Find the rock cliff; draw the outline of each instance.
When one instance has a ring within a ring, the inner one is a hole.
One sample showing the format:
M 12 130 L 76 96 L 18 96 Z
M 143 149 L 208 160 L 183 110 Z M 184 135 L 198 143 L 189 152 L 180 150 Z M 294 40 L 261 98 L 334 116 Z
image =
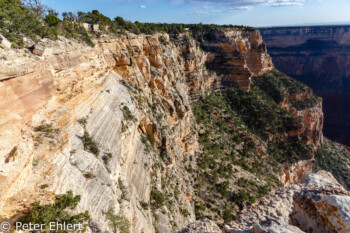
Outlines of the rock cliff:
M 300 184 L 287 186 L 278 190 L 272 195 L 261 199 L 259 203 L 243 211 L 241 215 L 238 219 L 224 226 L 223 232 L 231 233 L 291 233 L 314 232 L 349 232 L 350 222 L 349 216 L 350 198 L 350 193 L 343 188 L 334 178 L 331 174 L 323 171 L 317 173 L 308 175 Z M 206 219 L 190 224 L 177 233 L 189 232 L 193 233 L 206 232 L 222 232 L 216 228 L 215 222 Z
M 55 194 L 65 193 L 70 190 L 82 197 L 76 212 L 88 210 L 90 214 L 89 230 L 96 232 L 111 231 L 105 212 L 112 208 L 118 216 L 129 219 L 131 232 L 172 232 L 195 220 L 195 204 L 196 188 L 192 167 L 196 167 L 195 163 L 200 149 L 198 131 L 191 104 L 210 93 L 236 85 L 245 90 L 250 89 L 253 76 L 262 76 L 274 68 L 258 31 L 238 29 L 220 31 L 209 31 L 201 44 L 184 34 L 172 39 L 166 34 L 157 34 L 152 36 L 127 34 L 118 36 L 102 36 L 94 41 L 95 48 L 61 37 L 56 41 L 45 39 L 35 45 L 32 51 L 3 48 L 0 52 L 0 220 L 7 220 L 12 223 L 27 212 L 32 202 L 50 203 L 55 201 Z M 320 105 L 312 106 L 313 110 L 297 111 L 293 119 L 281 107 L 287 107 L 273 103 L 272 106 L 299 123 L 291 125 L 293 129 L 300 126 L 306 129 L 294 138 L 317 147 L 322 139 L 322 115 L 311 115 L 322 110 Z M 243 126 L 230 125 L 230 130 L 243 132 L 244 146 L 252 144 L 256 151 L 264 158 L 267 150 L 267 142 L 260 140 Z M 247 172 L 242 164 L 236 164 L 242 178 Z M 292 181 L 299 181 L 298 171 Z M 244 151 L 243 146 L 239 144 L 239 150 Z M 283 137 L 289 137 L 287 133 L 283 132 Z
M 350 26 L 324 26 L 322 27 L 314 27 L 264 28 L 260 29 L 263 38 L 267 45 L 269 52 L 273 59 L 274 64 L 278 69 L 310 86 L 316 94 L 323 98 L 325 118 L 325 135 L 331 139 L 337 141 L 346 145 L 350 145 L 349 136 L 349 126 L 350 114 L 348 110 L 349 102 L 349 87 L 350 68 L 349 58 L 350 54 L 349 48 L 350 40 Z
M 270 56 L 267 54 L 266 47 L 259 32 L 250 30 L 246 31 L 239 30 L 221 31 L 212 30 L 208 33 L 204 41 L 201 45 L 204 50 L 209 52 L 207 62 L 207 68 L 216 72 L 220 77 L 221 86 L 226 87 L 233 84 L 237 84 L 242 88 L 249 91 L 252 75 L 259 76 L 263 75 L 264 73 L 273 69 L 273 65 Z
M 288 186 L 278 190 L 275 194 L 263 199 L 256 205 L 251 208 L 244 211 L 239 219 L 225 226 L 225 232 L 313 232 L 348 232 L 350 225 L 349 213 L 350 197 L 350 193 L 343 188 L 333 177 L 330 173 L 322 171 L 315 174 L 311 174 L 306 177 L 304 181 L 297 185 Z

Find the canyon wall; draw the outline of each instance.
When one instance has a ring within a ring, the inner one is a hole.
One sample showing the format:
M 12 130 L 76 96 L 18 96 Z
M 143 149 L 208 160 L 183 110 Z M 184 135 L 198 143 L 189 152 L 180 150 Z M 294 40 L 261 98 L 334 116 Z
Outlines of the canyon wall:
M 269 53 L 273 59 L 273 63 L 278 69 L 310 86 L 316 94 L 322 97 L 325 117 L 324 134 L 331 139 L 337 141 L 346 145 L 350 145 L 350 123 L 350 111 L 348 107 L 350 102 L 350 26 L 318 26 L 313 27 L 299 27 L 261 28 L 260 30 L 264 40 L 267 45 Z
M 88 210 L 91 216 L 89 223 L 90 229 L 105 230 L 110 229 L 103 213 L 110 208 L 130 221 L 132 232 L 169 232 L 195 219 L 191 197 L 194 188 L 189 185 L 190 177 L 181 164 L 184 158 L 192 157 L 199 146 L 189 99 L 196 99 L 216 89 L 222 89 L 222 80 L 230 79 L 232 83 L 245 79 L 244 87 L 248 87 L 252 75 L 264 71 L 266 62 L 271 69 L 271 62 L 265 49 L 261 49 L 262 39 L 250 40 L 251 35 L 235 29 L 234 38 L 243 42 L 232 41 L 226 53 L 238 61 L 240 69 L 245 69 L 245 74 L 238 73 L 228 76 L 209 72 L 205 67 L 209 55 L 202 51 L 195 40 L 180 36 L 175 43 L 170 43 L 168 35 L 163 34 L 167 43 L 158 42 L 159 35 L 151 36 L 129 34 L 120 37 L 102 36 L 93 48 L 62 37 L 57 41 L 42 40 L 31 50 L 0 49 L 0 98 L 1 102 L 0 121 L 0 219 L 12 222 L 25 213 L 32 202 L 51 203 L 55 198 L 55 194 L 65 193 L 70 190 L 82 197 L 77 211 Z M 150 194 L 163 192 L 173 204 L 159 209 L 144 207 L 141 203 L 150 203 Z M 261 53 L 262 60 L 269 59 L 260 66 L 249 71 L 251 53 Z M 252 36 L 257 37 L 260 33 L 254 32 Z
M 127 34 L 118 36 L 102 36 L 94 41 L 95 48 L 61 37 L 56 41 L 45 39 L 35 45 L 33 51 L 0 48 L 0 220 L 7 220 L 12 223 L 27 212 L 31 202 L 52 203 L 55 199 L 55 194 L 61 194 L 71 190 L 82 197 L 76 212 L 88 210 L 90 214 L 89 229 L 94 232 L 102 232 L 111 230 L 105 215 L 106 210 L 112 208 L 116 214 L 127 218 L 131 225 L 131 232 L 172 232 L 195 220 L 193 176 L 183 164 L 186 159 L 193 163 L 199 149 L 197 132 L 191 104 L 212 91 L 219 91 L 235 84 L 245 90 L 250 90 L 251 76 L 260 76 L 274 68 L 258 30 L 233 29 L 222 31 L 210 31 L 202 45 L 184 34 L 172 39 L 166 33 L 151 36 Z M 322 132 L 322 115 L 312 115 L 311 112 L 321 112 L 322 104 L 316 108 L 295 113 L 312 132 Z M 322 139 L 322 135 L 308 138 L 307 142 L 318 145 Z M 297 176 L 292 175 L 293 180 L 301 180 Z M 315 123 L 309 121 L 316 117 Z M 160 35 L 165 39 L 160 42 Z

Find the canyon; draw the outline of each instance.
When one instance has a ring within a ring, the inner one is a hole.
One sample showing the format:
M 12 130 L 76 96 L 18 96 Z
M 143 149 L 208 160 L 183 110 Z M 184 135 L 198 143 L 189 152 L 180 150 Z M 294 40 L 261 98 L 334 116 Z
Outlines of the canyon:
M 273 59 L 274 65 L 280 70 L 306 84 L 312 88 L 316 94 L 323 98 L 325 119 L 324 130 L 325 135 L 331 139 L 348 146 L 350 142 L 349 132 L 350 128 L 349 123 L 350 119 L 349 104 L 350 91 L 349 87 L 350 81 L 350 52 L 349 48 L 350 42 L 350 26 L 313 26 L 309 27 L 287 27 L 265 28 L 260 29 L 263 38 L 268 48 L 269 53 Z
M 127 32 L 116 35 L 102 35 L 94 40 L 94 47 L 59 36 L 57 40 L 42 39 L 29 49 L 14 49 L 4 42 L 0 48 L 0 221 L 8 221 L 12 224 L 28 212 L 33 202 L 39 201 L 43 204 L 54 203 L 57 195 L 70 191 L 82 197 L 75 212 L 89 211 L 88 232 L 116 232 L 106 218 L 106 212 L 111 208 L 118 217 L 129 221 L 129 232 L 199 232 L 220 230 L 225 223 L 230 232 L 236 232 L 234 218 L 242 212 L 249 213 L 249 207 L 264 196 L 286 189 L 290 200 L 295 197 L 298 205 L 293 229 L 305 223 L 299 221 L 308 209 L 306 197 L 293 194 L 318 187 L 328 188 L 327 195 L 336 194 L 348 204 L 348 194 L 329 173 L 313 176 L 312 180 L 328 180 L 298 186 L 312 171 L 314 153 L 323 143 L 323 122 L 322 101 L 314 95 L 311 89 L 276 70 L 259 31 L 247 27 L 207 31 L 200 42 L 185 33 L 174 36 L 164 33 L 149 35 L 137 35 Z M 185 230 L 188 224 L 196 221 L 199 217 L 210 218 L 193 230 Z M 343 220 L 347 230 L 349 219 L 336 215 L 331 221 Z M 271 199 L 284 199 L 277 195 Z M 293 207 L 287 206 L 289 214 Z

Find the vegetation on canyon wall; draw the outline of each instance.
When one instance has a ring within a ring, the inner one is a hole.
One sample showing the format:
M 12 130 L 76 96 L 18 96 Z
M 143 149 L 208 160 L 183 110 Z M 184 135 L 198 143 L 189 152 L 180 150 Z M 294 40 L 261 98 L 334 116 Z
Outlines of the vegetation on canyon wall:
M 234 86 L 225 86 L 208 90 L 209 95 L 204 96 L 193 103 L 191 108 L 186 94 L 180 96 L 180 91 L 186 93 L 186 78 L 196 76 L 204 71 L 203 79 L 209 78 L 213 71 L 206 69 L 203 62 L 195 60 L 196 55 L 202 56 L 204 51 L 199 49 L 200 45 L 187 36 L 175 39 L 156 36 L 149 49 L 160 49 L 155 53 L 162 58 L 149 64 L 141 63 L 150 69 L 149 78 L 144 87 L 148 84 L 152 90 L 147 98 L 137 79 L 121 75 L 112 78 L 126 78 L 119 82 L 126 88 L 124 94 L 128 92 L 132 97 L 130 101 L 137 105 L 137 110 L 121 102 L 120 106 L 121 120 L 114 116 L 121 124 L 121 134 L 116 134 L 119 140 L 129 134 L 134 123 L 139 129 L 141 144 L 145 149 L 142 158 L 152 155 L 150 159 L 140 163 L 140 167 L 151 171 L 149 185 L 137 199 L 133 199 L 135 189 L 131 189 L 130 181 L 122 179 L 119 175 L 113 178 L 120 197 L 118 203 L 137 203 L 138 210 L 147 212 L 155 229 L 159 229 L 159 221 L 170 216 L 169 223 L 174 230 L 194 216 L 198 219 L 207 218 L 212 219 L 221 224 L 229 222 L 238 216 L 245 207 L 254 203 L 281 185 L 278 177 L 295 162 L 312 158 L 313 143 L 308 136 L 301 119 L 289 112 L 288 107 L 298 110 L 308 109 L 315 106 L 318 99 L 314 96 L 288 103 L 287 108 L 281 104 L 291 96 L 306 93 L 311 89 L 274 69 L 261 77 L 253 77 L 249 92 Z M 9 1 L 0 1 L 0 5 L 4 11 L 0 19 L 4 26 L 2 32 L 13 42 L 15 47 L 23 46 L 23 35 L 35 40 L 45 37 L 54 39 L 61 35 L 90 43 L 92 38 L 100 33 L 123 33 L 126 29 L 136 34 L 143 33 L 167 32 L 173 34 L 188 31 L 197 39 L 208 30 L 218 28 L 216 25 L 166 24 L 131 23 L 119 17 L 111 20 L 97 11 L 85 13 L 79 12 L 77 16 L 69 12 L 63 14 L 63 20 L 59 19 L 53 10 L 41 10 L 42 5 L 31 7 L 30 2 L 15 1 L 17 8 L 7 8 L 2 5 Z M 82 129 L 78 137 L 81 144 L 81 149 L 91 153 L 93 157 L 89 162 L 99 159 L 103 161 L 102 165 L 107 177 L 112 177 L 112 171 L 120 169 L 112 166 L 119 155 L 113 154 L 103 146 L 93 130 L 88 132 L 91 119 L 84 116 L 77 121 Z M 73 210 L 80 201 L 69 192 L 68 196 L 57 196 L 57 203 L 46 205 L 34 203 L 23 221 L 32 221 L 42 222 L 55 220 L 61 217 L 56 214 L 63 211 L 60 198 L 67 197 L 66 207 Z M 100 217 L 115 231 L 128 232 L 134 222 L 120 210 L 116 214 L 113 208 L 105 207 Z M 54 128 L 52 124 L 44 121 L 34 129 L 37 146 L 57 136 L 60 131 Z M 125 44 L 123 49 L 118 49 L 126 58 L 126 64 L 120 64 L 120 70 L 126 68 L 135 71 L 128 61 L 137 62 L 136 51 L 142 51 L 138 45 Z M 29 32 L 12 19 L 14 11 L 29 15 L 38 31 Z M 175 144 L 183 145 L 192 140 L 196 142 L 187 146 L 195 148 L 191 153 L 186 154 L 174 149 Z M 327 147 L 319 149 L 319 167 L 324 167 L 329 160 L 323 156 L 332 151 Z M 100 25 L 100 30 L 98 34 L 89 33 L 80 25 L 85 22 Z M 101 178 L 89 171 L 83 174 L 86 180 L 93 182 Z M 182 64 L 197 63 L 191 71 L 183 69 Z M 167 57 L 170 51 L 178 54 L 176 59 Z M 78 152 L 73 147 L 69 155 L 74 158 Z M 136 170 L 139 160 L 129 162 L 134 166 L 131 170 Z M 106 178 L 101 186 L 108 187 L 112 185 Z M 338 176 L 346 182 L 346 173 L 342 171 Z M 147 121 L 140 121 L 140 112 L 147 116 Z M 178 137 L 186 128 L 190 128 L 188 134 Z M 102 93 L 111 94 L 116 91 L 111 88 Z M 197 132 L 201 149 L 197 152 Z M 37 213 L 43 213 L 44 219 L 37 219 Z M 296 132 L 301 135 L 289 136 L 291 132 Z M 79 153 L 89 159 L 89 153 Z M 88 215 L 83 213 L 82 217 L 87 221 Z M 112 57 L 122 56 L 111 52 Z M 128 141 L 128 146 L 133 147 L 132 141 Z M 185 123 L 184 128 L 176 127 Z M 123 99 L 122 94 L 115 99 Z M 66 216 L 68 220 L 76 216 Z M 95 124 L 100 126 L 102 120 Z M 241 30 L 252 30 L 250 27 Z M 187 72 L 194 76 L 186 76 Z M 229 25 L 220 28 L 233 27 Z M 187 122 L 179 120 L 185 118 Z
M 346 189 L 350 190 L 350 154 L 349 150 L 337 143 L 325 138 L 324 144 L 318 149 L 315 155 L 315 160 L 314 171 L 323 170 L 331 172 L 334 176 Z
M 79 203 L 81 198 L 80 195 L 73 196 L 72 190 L 64 194 L 60 195 L 56 195 L 54 204 L 45 204 L 43 205 L 39 202 L 35 202 L 31 204 L 31 208 L 28 213 L 19 220 L 21 223 L 42 224 L 47 228 L 50 226 L 50 223 L 57 224 L 85 224 L 85 229 L 87 224 L 86 223 L 90 218 L 89 213 L 85 212 L 74 215 L 71 214 L 71 211 L 75 209 Z
M 304 85 L 277 71 L 271 71 L 264 76 L 271 78 L 267 81 L 280 80 L 272 89 L 267 89 L 264 77 L 253 77 L 252 91 L 246 92 L 237 87 L 233 87 L 224 92 L 213 93 L 192 105 L 198 126 L 199 140 L 202 152 L 198 154 L 197 168 L 188 167 L 189 171 L 194 173 L 196 186 L 196 217 L 214 219 L 219 222 L 226 222 L 231 220 L 240 213 L 244 206 L 250 205 L 280 185 L 277 176 L 281 175 L 284 166 L 295 162 L 312 158 L 312 149 L 305 141 L 283 136 L 292 130 L 298 130 L 302 122 L 277 104 L 281 99 L 275 97 L 298 92 L 305 89 Z M 284 85 L 289 84 L 286 90 Z

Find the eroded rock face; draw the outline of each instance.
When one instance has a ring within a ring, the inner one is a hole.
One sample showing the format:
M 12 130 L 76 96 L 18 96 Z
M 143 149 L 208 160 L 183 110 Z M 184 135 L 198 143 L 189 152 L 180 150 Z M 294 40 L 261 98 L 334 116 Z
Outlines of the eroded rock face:
M 204 49 L 209 52 L 207 64 L 208 68 L 215 71 L 220 77 L 221 87 L 223 88 L 232 84 L 236 84 L 243 89 L 249 90 L 252 75 L 260 76 L 266 72 L 273 69 L 272 61 L 266 50 L 266 47 L 258 31 L 240 30 L 232 31 L 220 31 L 212 30 L 207 34 L 203 44 Z
M 260 30 L 268 48 L 269 53 L 273 59 L 274 64 L 278 69 L 310 86 L 316 94 L 322 97 L 323 101 L 325 117 L 325 135 L 331 139 L 346 145 L 350 146 L 349 128 L 348 123 L 350 119 L 350 114 L 348 110 L 350 95 L 348 87 L 350 74 L 350 52 L 349 48 L 350 42 L 350 26 L 326 26 L 324 27 L 302 27 L 280 28 L 266 28 Z
M 182 171 L 177 164 L 183 157 L 192 155 L 197 147 L 197 135 L 192 124 L 192 119 L 186 87 L 180 74 L 181 64 L 166 62 L 173 55 L 163 56 L 163 49 L 176 52 L 176 47 L 162 48 L 157 38 L 131 36 L 117 39 L 103 37 L 93 49 L 61 37 L 57 42 L 44 40 L 34 48 L 34 55 L 14 50 L 1 50 L 0 53 L 6 55 L 7 59 L 0 62 L 1 77 L 0 144 L 0 218 L 13 221 L 28 209 L 30 203 L 37 201 L 44 203 L 52 202 L 55 194 L 65 193 L 70 190 L 75 194 L 80 194 L 82 198 L 77 211 L 88 210 L 91 216 L 92 228 L 104 231 L 110 229 L 103 213 L 113 207 L 116 213 L 130 220 L 132 232 L 154 232 L 156 226 L 150 208 L 143 208 L 140 203 L 149 203 L 151 188 L 162 189 L 161 183 L 167 176 L 169 184 L 176 183 L 179 192 L 176 201 L 182 204 L 174 204 L 172 211 L 163 211 L 164 218 L 168 218 L 168 225 L 163 225 L 162 232 L 171 232 L 173 225 L 184 226 L 190 220 L 194 220 L 193 208 L 189 194 L 193 191 L 185 183 L 187 174 Z M 85 148 L 82 138 L 85 132 L 89 133 L 99 149 L 99 154 L 93 153 Z M 169 175 L 163 174 L 159 167 L 154 167 L 154 163 L 163 163 L 174 168 Z M 34 128 L 39 126 L 50 127 L 50 134 L 44 134 Z M 189 210 L 185 218 L 180 212 L 180 208 Z M 128 194 L 123 193 L 120 182 L 124 184 Z M 147 135 L 151 135 L 153 146 L 148 142 Z M 160 150 L 164 156 L 162 160 L 158 159 Z M 178 74 L 181 79 L 175 80 L 173 74 Z
M 307 101 L 307 99 L 312 98 L 313 94 L 312 90 L 308 90 L 298 95 L 292 96 L 288 96 L 281 104 L 281 106 L 285 106 L 295 117 L 299 117 L 303 123 L 304 127 L 303 127 L 298 131 L 294 132 L 294 131 L 290 132 L 289 136 L 294 137 L 300 137 L 305 132 L 309 141 L 313 142 L 314 146 L 314 151 L 316 151 L 319 146 L 323 143 L 323 133 L 324 117 L 322 99 L 317 97 L 317 104 L 313 107 L 299 110 L 287 104 L 293 101 Z
M 194 126 L 190 101 L 235 83 L 248 91 L 251 75 L 260 75 L 273 68 L 258 31 L 236 31 L 213 32 L 214 39 L 205 41 L 210 48 L 218 48 L 207 52 L 201 50 L 199 44 L 193 40 L 180 36 L 176 43 L 171 43 L 167 34 L 162 34 L 169 43 L 161 44 L 158 40 L 159 35 L 150 36 L 129 34 L 118 38 L 103 36 L 95 42 L 96 46 L 92 48 L 61 37 L 56 41 L 44 40 L 34 46 L 32 55 L 28 50 L 0 49 L 0 57 L 7 56 L 0 60 L 0 182 L 0 219 L 13 222 L 25 212 L 33 201 L 54 202 L 54 195 L 65 193 L 70 190 L 82 197 L 76 212 L 88 210 L 91 216 L 90 230 L 97 229 L 102 232 L 111 230 L 103 213 L 112 207 L 117 215 L 124 216 L 129 220 L 132 232 L 170 232 L 184 227 L 195 220 L 191 175 L 185 170 L 182 160 L 192 159 L 198 149 L 198 136 Z M 157 190 L 170 201 L 157 207 L 151 196 L 151 190 Z M 97 153 L 84 144 L 83 139 L 88 134 L 98 147 Z M 200 224 L 199 229 L 218 230 L 210 223 Z M 206 69 L 205 65 L 212 62 L 218 73 Z M 50 129 L 48 134 L 41 132 L 39 126 Z M 220 60 L 219 56 L 224 56 L 226 60 Z
M 314 165 L 314 160 L 303 160 L 305 161 L 300 161 L 294 164 L 290 167 L 289 168 L 285 168 L 284 173 L 284 175 L 280 177 L 280 182 L 284 185 L 298 184 L 308 175 L 312 173 L 313 163 Z
M 205 220 L 198 221 L 194 223 L 189 224 L 186 228 L 180 229 L 182 230 L 177 231 L 177 233 L 220 233 L 223 231 L 212 221 L 207 219 L 203 219 Z
M 322 171 L 315 174 L 311 174 L 306 177 L 303 182 L 297 185 L 289 185 L 277 191 L 274 195 L 264 198 L 256 205 L 244 211 L 237 221 L 236 220 L 224 227 L 226 232 L 320 232 L 348 232 L 349 222 L 349 204 L 350 193 L 343 188 L 333 177 L 330 173 Z
M 294 200 L 293 212 L 291 214 L 291 223 L 297 226 L 306 232 L 350 232 L 350 193 L 343 190 L 325 189 L 313 190 L 304 191 L 295 194 L 293 198 Z
M 218 75 L 205 69 L 205 65 L 210 59 L 193 39 L 178 38 L 178 43 L 170 43 L 168 35 L 163 34 L 168 43 L 163 45 L 157 40 L 160 35 L 150 36 L 129 34 L 118 38 L 103 36 L 95 42 L 96 46 L 92 48 L 62 37 L 55 41 L 45 39 L 34 45 L 31 51 L 6 49 L 0 50 L 0 55 L 7 58 L 0 60 L 0 133 L 0 219 L 12 222 L 22 215 L 33 201 L 52 202 L 55 194 L 60 194 L 71 190 L 82 198 L 77 211 L 88 210 L 91 216 L 90 229 L 108 230 L 109 226 L 103 213 L 113 207 L 116 213 L 130 220 L 132 232 L 172 232 L 174 227 L 180 228 L 194 220 L 194 214 L 189 173 L 183 169 L 182 159 L 193 156 L 198 147 L 198 137 L 194 127 L 190 101 L 217 89 L 222 89 L 225 84 L 221 79 L 231 80 L 248 90 L 249 82 L 240 83 L 239 79 L 245 79 L 254 74 L 263 74 L 270 61 L 258 31 L 240 33 L 238 29 L 232 33 L 225 32 L 227 52 L 227 63 L 247 71 L 247 76 L 232 71 L 227 75 Z M 150 196 L 151 190 L 157 190 L 169 196 L 173 204 L 151 210 Z M 98 148 L 97 152 L 88 149 L 82 140 L 88 133 Z M 38 127 L 49 128 L 49 133 L 42 133 Z M 259 57 L 260 66 L 252 61 L 255 56 Z

